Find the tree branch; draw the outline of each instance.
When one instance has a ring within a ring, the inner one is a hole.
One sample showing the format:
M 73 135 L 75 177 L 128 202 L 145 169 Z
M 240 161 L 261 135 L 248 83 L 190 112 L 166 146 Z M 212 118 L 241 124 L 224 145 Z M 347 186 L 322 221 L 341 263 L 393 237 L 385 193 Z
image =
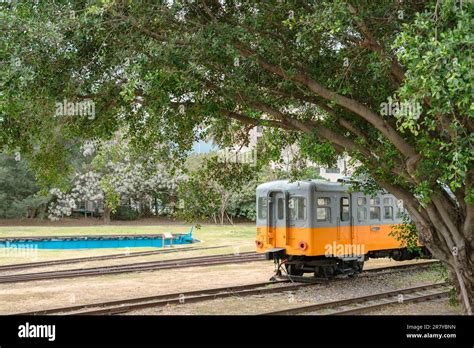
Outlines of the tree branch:
M 170 40 L 170 38 L 165 35 L 160 34 L 152 31 L 146 28 L 145 28 L 141 25 L 135 19 L 131 17 L 124 16 L 118 13 L 114 14 L 121 19 L 126 21 L 127 22 L 128 22 L 135 28 L 141 32 L 146 35 L 162 42 L 172 42 L 177 45 L 180 46 L 186 46 L 187 42 L 183 40 Z
M 257 55 L 257 62 L 262 68 L 279 76 L 286 80 L 305 85 L 312 91 L 326 100 L 332 101 L 341 106 L 355 113 L 370 123 L 384 135 L 407 159 L 412 161 L 412 168 L 420 158 L 416 152 L 392 127 L 376 114 L 362 104 L 354 100 L 338 94 L 327 89 L 315 81 L 308 75 L 302 72 L 291 75 L 287 73 L 281 68 L 271 64 Z M 240 43 L 235 45 L 242 57 L 247 58 L 255 55 L 253 51 L 243 47 Z
M 355 19 L 354 21 L 356 26 L 366 39 L 361 44 L 362 46 L 367 48 L 372 51 L 376 52 L 383 59 L 387 59 L 391 61 L 391 73 L 398 83 L 401 84 L 404 80 L 405 76 L 405 72 L 398 62 L 395 58 L 390 59 L 384 49 L 375 38 L 371 31 L 368 28 L 364 21 Z M 359 12 L 352 4 L 348 4 L 349 11 L 355 16 L 359 16 Z
M 224 116 L 229 117 L 243 123 L 255 126 L 261 126 L 279 128 L 289 130 L 293 130 L 291 127 L 284 123 L 271 120 L 262 119 L 258 119 L 252 118 L 242 114 L 222 109 L 218 111 Z

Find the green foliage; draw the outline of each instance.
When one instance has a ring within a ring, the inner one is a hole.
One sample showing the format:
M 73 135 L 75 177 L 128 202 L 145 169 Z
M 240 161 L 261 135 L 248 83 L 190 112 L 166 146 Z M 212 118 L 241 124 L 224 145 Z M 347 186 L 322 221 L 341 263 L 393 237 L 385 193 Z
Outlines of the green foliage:
M 373 192 L 381 182 L 404 191 L 423 209 L 435 194 L 445 193 L 447 187 L 471 205 L 474 201 L 472 182 L 474 149 L 472 85 L 473 1 L 363 1 L 323 0 L 315 2 L 270 1 L 248 2 L 223 1 L 153 2 L 138 1 L 16 2 L 0 13 L 4 28 L 0 52 L 0 82 L 0 147 L 19 152 L 35 167 L 42 184 L 61 185 L 70 178 L 72 150 L 80 139 L 111 139 L 117 130 L 124 130 L 131 147 L 144 157 L 154 158 L 166 155 L 170 165 L 183 162 L 195 141 L 212 138 L 221 146 L 248 145 L 250 131 L 256 123 L 265 127 L 258 145 L 258 169 L 272 161 L 281 162 L 281 155 L 289 146 L 301 149 L 292 159 L 292 168 L 303 169 L 307 159 L 326 164 L 333 162 L 338 155 L 348 153 L 360 166 L 360 172 L 368 178 L 366 188 Z M 241 187 L 250 171 L 212 162 L 193 174 L 181 195 L 194 216 L 211 215 Z M 88 98 L 94 102 L 96 114 L 93 118 L 55 115 L 56 104 L 65 100 L 74 103 Z M 382 103 L 397 101 L 421 107 L 421 115 L 411 111 L 381 116 Z M 117 206 L 110 181 L 103 184 L 111 205 Z M 393 67 L 400 67 L 399 74 L 393 74 Z M 411 163 L 416 167 L 408 173 Z
M 244 220 L 255 221 L 256 219 L 256 210 L 255 193 L 253 190 L 252 194 L 247 188 L 246 192 L 238 193 L 230 199 L 229 205 L 226 210 L 229 216 L 233 218 L 244 219 Z
M 456 289 L 453 285 L 453 282 L 451 277 L 450 277 L 448 268 L 445 264 L 440 262 L 441 263 L 436 263 L 430 266 L 432 267 L 430 267 L 437 275 L 437 281 L 444 282 L 450 285 L 451 285 L 451 287 L 449 293 L 449 304 L 454 307 L 459 307 L 460 305 L 457 294 Z
M 216 215 L 219 211 L 219 204 L 221 197 L 218 192 L 214 190 L 210 190 L 206 177 L 201 170 L 194 173 L 184 182 L 178 187 L 178 196 L 181 202 L 179 207 L 178 216 L 190 222 L 197 220 L 207 219 Z
M 234 1 L 196 3 L 180 2 L 151 4 L 144 1 L 122 2 L 42 2 L 37 4 L 18 2 L 0 13 L 6 28 L 1 50 L 2 66 L 0 72 L 3 85 L 0 101 L 0 145 L 19 150 L 30 159 L 44 183 L 53 182 L 59 185 L 71 172 L 71 146 L 79 138 L 111 138 L 116 129 L 125 129 L 131 145 L 140 152 L 156 155 L 165 153 L 176 161 L 182 161 L 196 140 L 211 136 L 223 146 L 247 141 L 249 126 L 223 117 L 220 111 L 224 109 L 242 113 L 265 124 L 265 113 L 251 106 L 255 100 L 277 110 L 290 110 L 294 118 L 303 123 L 310 121 L 325 127 L 348 139 L 355 137 L 341 128 L 336 117 L 311 103 L 291 96 L 295 91 L 310 101 L 314 94 L 298 85 L 262 70 L 255 56 L 241 57 L 236 42 L 244 43 L 271 64 L 275 64 L 292 76 L 302 69 L 319 83 L 334 92 L 362 102 L 365 106 L 378 113 L 382 102 L 392 100 L 422 104 L 423 115 L 417 119 L 413 113 L 401 114 L 394 120 L 408 143 L 423 155 L 417 177 L 428 184 L 415 191 L 425 197 L 442 182 L 454 190 L 462 188 L 468 171 L 472 169 L 474 135 L 465 127 L 473 118 L 472 87 L 472 2 L 447 1 L 407 2 L 357 2 L 357 14 L 350 12 L 347 1 L 320 1 L 306 5 L 274 0 L 236 5 Z M 259 161 L 261 165 L 280 158 L 281 150 L 289 145 L 299 145 L 301 157 L 327 165 L 336 159 L 336 149 L 317 132 L 302 135 L 294 131 L 266 128 L 259 151 Z M 365 135 L 354 140 L 360 145 L 375 151 L 387 168 L 368 168 L 375 178 L 386 178 L 402 158 L 377 130 L 334 103 L 330 103 L 337 115 L 356 125 Z M 389 57 L 397 57 L 406 70 L 404 82 L 399 87 L 390 77 L 391 59 L 383 59 L 364 43 L 353 44 L 362 38 L 356 21 L 365 21 Z M 95 102 L 96 117 L 92 119 L 74 116 L 58 117 L 54 115 L 55 105 L 65 99 L 74 103 L 89 96 Z M 351 156 L 367 166 L 367 158 L 356 149 L 348 148 Z M 390 174 L 389 180 L 412 190 L 403 180 Z M 468 202 L 474 201 L 471 187 L 465 196 Z M 167 144 L 158 151 L 156 143 Z
M 318 141 L 315 134 L 310 135 L 306 134 L 300 138 L 300 149 L 302 154 L 313 162 L 317 164 L 323 165 L 328 167 L 332 167 L 335 165 L 337 157 L 337 153 L 330 143 L 325 141 Z
M 138 219 L 140 215 L 136 210 L 129 206 L 125 205 L 121 205 L 116 208 L 115 212 L 111 214 L 111 218 L 114 220 L 134 220 Z
M 269 166 L 261 167 L 238 163 L 222 162 L 216 157 L 212 155 L 199 155 L 188 161 L 189 176 L 178 185 L 178 196 L 181 203 L 178 216 L 190 221 L 213 219 L 222 223 L 240 219 L 255 221 L 256 217 L 256 189 L 259 184 L 274 180 L 289 180 L 322 179 L 317 169 L 312 167 L 300 168 L 293 168 L 289 171 L 278 169 L 273 169 Z
M 351 190 L 363 192 L 366 196 L 374 196 L 378 194 L 382 189 L 377 183 L 370 175 L 369 171 L 365 167 L 361 166 L 355 169 L 352 176 L 354 180 L 351 186 Z
M 403 223 L 398 225 L 394 225 L 389 235 L 393 237 L 400 242 L 401 247 L 407 248 L 407 250 L 415 254 L 422 256 L 422 250 L 419 244 L 419 240 L 416 227 L 412 221 L 407 213 L 402 213 Z
M 249 191 L 256 191 L 252 179 L 255 173 L 255 168 L 249 164 L 241 163 L 224 162 L 215 155 L 211 155 L 201 160 L 203 165 L 197 169 L 190 172 L 187 179 L 180 184 L 178 188 L 178 197 L 180 201 L 178 216 L 183 218 L 188 221 L 192 221 L 211 218 L 222 223 L 228 220 L 231 221 L 231 216 L 236 217 L 252 218 L 255 214 L 255 208 L 250 201 L 251 194 Z M 252 200 L 255 202 L 255 195 Z
M 115 213 L 120 204 L 120 196 L 116 190 L 115 190 L 113 185 L 112 182 L 113 179 L 108 175 L 104 175 L 101 180 L 100 182 L 100 186 L 102 190 L 104 193 L 104 206 L 109 209 L 113 213 Z
M 417 190 L 421 196 L 430 197 L 433 182 L 437 180 L 448 185 L 453 192 L 463 187 L 468 171 L 473 169 L 474 153 L 474 133 L 466 128 L 465 121 L 474 117 L 474 103 L 472 99 L 472 87 L 474 83 L 472 60 L 472 48 L 474 44 L 473 27 L 474 3 L 448 0 L 440 2 L 433 2 L 428 5 L 429 10 L 416 14 L 414 21 L 403 25 L 403 29 L 397 37 L 393 46 L 397 51 L 398 60 L 406 66 L 407 79 L 403 86 L 396 93 L 400 100 L 423 105 L 423 111 L 419 120 L 411 115 L 401 115 L 397 121 L 401 129 L 405 129 L 415 134 L 419 140 L 419 149 L 426 158 L 418 174 L 424 178 L 424 185 Z M 474 202 L 472 190 L 466 194 L 466 202 Z M 441 136 L 433 137 L 433 132 L 438 132 Z
M 301 166 L 299 167 L 291 167 L 289 171 L 279 170 L 275 170 L 278 179 L 286 179 L 291 181 L 302 180 L 327 180 L 319 175 L 319 169 L 312 167 L 305 167 Z
M 39 193 L 40 188 L 35 179 L 34 175 L 29 169 L 25 160 L 16 161 L 15 159 L 4 154 L 0 154 L 0 218 L 19 218 L 34 217 L 37 215 L 42 218 L 45 212 L 45 208 L 50 199 L 47 195 L 44 196 Z

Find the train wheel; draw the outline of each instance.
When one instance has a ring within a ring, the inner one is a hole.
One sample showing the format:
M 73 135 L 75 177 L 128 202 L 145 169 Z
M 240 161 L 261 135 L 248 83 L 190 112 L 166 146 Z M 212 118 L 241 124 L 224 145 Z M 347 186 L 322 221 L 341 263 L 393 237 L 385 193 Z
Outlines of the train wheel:
M 314 273 L 314 277 L 317 278 L 325 278 L 330 279 L 334 277 L 335 275 L 336 270 L 335 267 L 331 266 L 319 266 L 321 267 L 317 267 Z
M 304 272 L 294 264 L 285 264 L 288 275 L 295 276 L 302 276 Z
M 361 262 L 353 262 L 352 265 L 353 273 L 348 274 L 349 277 L 353 277 L 362 272 L 363 267 L 364 263 L 363 261 Z

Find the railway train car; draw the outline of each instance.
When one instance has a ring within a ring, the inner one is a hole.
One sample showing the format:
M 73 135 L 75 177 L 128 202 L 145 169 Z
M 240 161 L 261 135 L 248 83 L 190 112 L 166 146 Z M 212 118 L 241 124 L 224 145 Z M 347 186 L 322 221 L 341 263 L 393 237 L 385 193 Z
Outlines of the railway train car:
M 257 187 L 257 223 L 256 252 L 265 253 L 268 259 L 274 259 L 278 266 L 278 272 L 283 264 L 288 274 L 294 276 L 300 276 L 304 273 L 313 273 L 317 277 L 331 277 L 338 274 L 353 275 L 362 271 L 364 261 L 370 258 L 390 257 L 397 261 L 413 259 L 415 255 L 401 246 L 401 242 L 389 233 L 402 222 L 403 202 L 390 194 L 381 192 L 375 196 L 367 196 L 362 193 L 350 191 L 350 183 L 339 182 L 335 183 L 315 180 L 308 180 L 292 182 L 281 180 L 262 184 Z

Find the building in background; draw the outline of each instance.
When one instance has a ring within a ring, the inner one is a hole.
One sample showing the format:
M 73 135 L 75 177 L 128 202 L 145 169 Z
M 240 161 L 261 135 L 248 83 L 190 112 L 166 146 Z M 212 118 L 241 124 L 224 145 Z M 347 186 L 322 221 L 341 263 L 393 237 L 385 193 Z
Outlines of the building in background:
M 336 167 L 326 167 L 320 166 L 309 160 L 305 163 L 307 167 L 314 168 L 321 177 L 332 182 L 337 182 L 338 179 L 352 175 L 354 168 L 349 165 L 350 156 L 344 156 L 337 159 Z M 271 163 L 272 168 L 278 168 L 282 170 L 289 171 L 291 170 L 292 160 L 299 150 L 297 145 L 293 145 L 282 151 L 282 157 L 283 163 Z M 262 135 L 263 131 L 263 127 L 254 127 L 250 133 L 250 146 L 256 147 L 258 140 Z
M 305 164 L 307 167 L 314 168 L 319 175 L 323 178 L 329 181 L 333 182 L 337 182 L 339 178 L 347 177 L 352 175 L 354 171 L 354 167 L 349 165 L 350 157 L 348 156 L 344 156 L 337 159 L 335 167 L 326 167 L 318 165 L 311 161 L 307 160 Z M 287 171 L 291 170 L 292 163 L 292 159 L 298 151 L 298 147 L 295 145 L 287 149 L 282 152 L 282 157 L 283 163 L 272 163 L 272 168 L 278 168 Z
M 255 161 L 258 154 L 256 151 L 256 147 L 259 140 L 263 135 L 263 126 L 258 126 L 251 129 L 249 133 L 249 142 L 248 146 L 241 146 L 237 145 L 232 149 L 226 150 L 223 152 L 215 145 L 211 141 L 207 142 L 196 142 L 193 147 L 195 153 L 222 152 L 224 160 L 233 160 L 248 163 L 245 161 Z M 349 165 L 350 156 L 345 156 L 338 159 L 335 167 L 331 167 L 331 168 L 320 166 L 310 161 L 306 161 L 306 166 L 314 168 L 322 178 L 332 182 L 337 182 L 338 179 L 352 175 L 354 168 Z M 298 151 L 298 146 L 294 145 L 282 151 L 282 159 L 283 163 L 271 163 L 271 168 L 287 171 L 291 171 L 292 160 Z

